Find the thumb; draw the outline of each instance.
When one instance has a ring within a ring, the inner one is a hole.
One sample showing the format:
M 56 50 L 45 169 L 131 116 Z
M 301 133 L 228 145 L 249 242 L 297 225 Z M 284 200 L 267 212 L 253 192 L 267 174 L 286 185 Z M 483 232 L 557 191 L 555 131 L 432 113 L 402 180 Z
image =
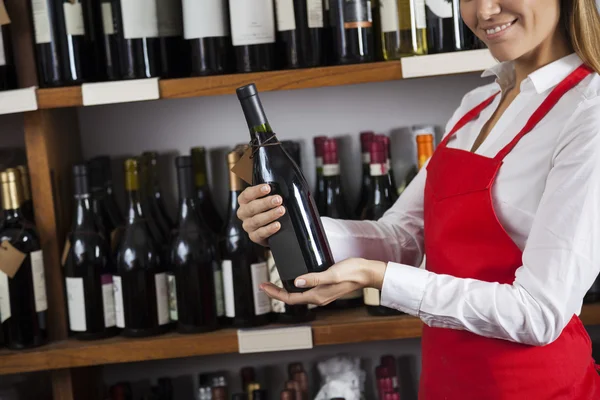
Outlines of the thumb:
M 318 273 L 311 273 L 300 276 L 295 279 L 295 286 L 301 288 L 311 288 L 320 285 L 333 284 L 338 283 L 335 274 L 330 270 Z

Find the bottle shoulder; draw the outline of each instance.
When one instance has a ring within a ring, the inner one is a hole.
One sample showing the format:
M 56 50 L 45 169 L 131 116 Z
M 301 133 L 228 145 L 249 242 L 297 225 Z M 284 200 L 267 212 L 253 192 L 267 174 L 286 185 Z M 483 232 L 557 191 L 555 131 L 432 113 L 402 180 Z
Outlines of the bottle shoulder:
M 0 232 L 0 242 L 7 241 L 11 243 L 17 249 L 24 252 L 30 252 L 38 250 L 41 248 L 40 240 L 37 232 L 34 226 L 28 223 L 24 224 L 20 221 L 5 221 Z

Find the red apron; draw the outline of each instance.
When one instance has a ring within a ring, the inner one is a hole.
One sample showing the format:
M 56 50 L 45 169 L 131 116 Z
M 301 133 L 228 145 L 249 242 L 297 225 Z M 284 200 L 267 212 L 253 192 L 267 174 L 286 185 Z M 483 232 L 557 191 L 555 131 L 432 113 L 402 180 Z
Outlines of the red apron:
M 427 256 L 427 269 L 435 273 L 512 285 L 515 278 L 515 272 L 522 264 L 522 252 L 509 236 L 499 222 L 493 207 L 491 189 L 503 160 L 525 134 L 531 131 L 566 93 L 592 72 L 588 67 L 580 66 L 555 88 L 531 117 L 520 133 L 492 159 L 464 150 L 448 148 L 446 143 L 460 129 L 478 117 L 481 111 L 492 103 L 496 94 L 466 114 L 439 145 L 428 166 L 424 200 L 425 252 Z M 591 356 L 591 341 L 578 317 L 574 315 L 558 339 L 547 346 L 537 347 L 484 337 L 465 331 L 424 326 L 422 340 L 422 372 L 419 398 L 426 400 L 493 400 L 600 399 L 600 379 Z

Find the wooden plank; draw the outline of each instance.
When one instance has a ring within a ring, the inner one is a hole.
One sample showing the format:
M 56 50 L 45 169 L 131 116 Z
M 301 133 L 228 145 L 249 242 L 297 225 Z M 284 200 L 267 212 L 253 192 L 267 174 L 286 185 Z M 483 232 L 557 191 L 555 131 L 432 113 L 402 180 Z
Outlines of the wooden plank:
M 104 387 L 102 377 L 102 367 L 98 366 L 87 367 L 75 369 L 63 369 L 51 371 L 51 377 L 53 384 L 53 400 L 77 400 L 81 399 L 92 400 L 104 400 Z
M 49 109 L 71 107 L 83 106 L 83 102 L 81 86 L 74 86 L 72 87 L 51 88 L 43 89 L 38 89 L 37 93 L 38 95 L 38 105 L 39 109 Z
M 108 364 L 189 357 L 206 355 L 234 353 L 238 352 L 237 333 L 233 328 L 205 334 L 183 335 L 172 333 L 151 338 L 131 339 L 118 337 L 92 342 L 84 342 L 70 339 L 39 348 L 20 352 L 0 350 L 0 375 L 5 374 L 80 367 Z M 419 319 L 408 316 L 386 317 L 369 317 L 364 309 L 336 312 L 322 312 L 313 324 L 313 344 L 317 346 L 410 338 L 417 338 L 421 336 L 422 323 Z M 585 325 L 600 325 L 600 304 L 584 305 L 581 317 Z

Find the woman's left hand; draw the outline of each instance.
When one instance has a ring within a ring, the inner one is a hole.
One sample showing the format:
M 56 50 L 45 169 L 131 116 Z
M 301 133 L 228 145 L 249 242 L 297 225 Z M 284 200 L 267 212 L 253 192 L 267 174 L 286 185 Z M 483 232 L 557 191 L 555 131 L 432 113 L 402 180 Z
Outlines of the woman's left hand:
M 381 290 L 387 264 L 380 261 L 374 261 L 358 258 L 351 258 L 338 263 L 323 272 L 306 274 L 295 279 L 295 286 L 301 288 L 313 288 L 301 293 L 291 293 L 270 283 L 264 283 L 260 287 L 269 296 L 291 305 L 298 304 L 312 304 L 320 306 L 324 306 L 349 293 L 367 287 L 371 287 Z

